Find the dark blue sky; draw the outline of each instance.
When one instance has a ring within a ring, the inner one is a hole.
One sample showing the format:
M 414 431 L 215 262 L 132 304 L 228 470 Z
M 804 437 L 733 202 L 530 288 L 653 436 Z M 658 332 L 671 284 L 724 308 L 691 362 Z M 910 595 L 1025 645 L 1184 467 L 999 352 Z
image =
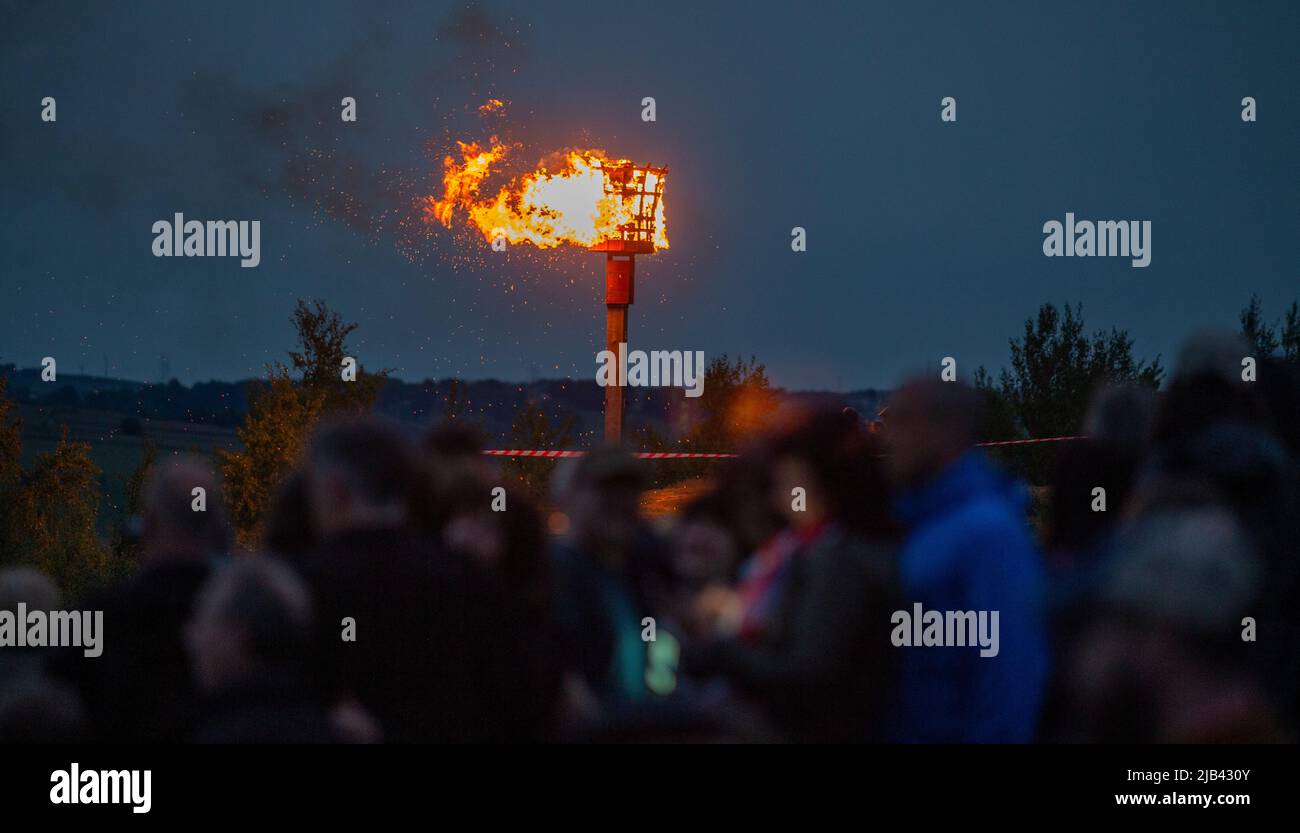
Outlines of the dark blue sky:
M 473 108 L 491 94 L 512 102 L 501 131 L 535 158 L 558 147 L 585 145 L 672 168 L 666 191 L 671 249 L 640 261 L 631 325 L 633 347 L 756 354 L 778 384 L 794 388 L 891 386 L 906 372 L 955 355 L 962 373 L 1006 362 L 1007 341 L 1042 302 L 1083 302 L 1088 325 L 1127 328 L 1142 354 L 1172 356 L 1181 338 L 1199 325 L 1230 325 L 1254 292 L 1274 317 L 1300 293 L 1296 230 L 1300 217 L 1300 3 L 1091 2 L 1050 9 L 1039 3 L 674 3 L 638 4 L 521 2 L 449 3 L 261 2 L 0 3 L 0 361 L 29 366 L 52 354 L 64 369 L 155 379 L 162 354 L 182 381 L 253 376 L 293 345 L 289 318 L 296 297 L 321 298 L 360 325 L 355 351 L 365 366 L 395 368 L 399 377 L 593 377 L 603 320 L 600 257 L 578 250 L 543 259 L 521 250 L 486 258 L 451 233 L 426 234 L 411 201 L 438 188 L 439 161 L 453 137 L 486 138 Z M 234 259 L 153 258 L 150 226 L 180 210 L 192 219 L 260 219 L 263 264 L 242 270 Z M 1041 225 L 1070 211 L 1085 219 L 1152 220 L 1152 265 L 1134 270 L 1125 258 L 1045 259 Z M 338 100 L 357 97 L 359 122 L 341 123 Z M 940 123 L 940 98 L 957 98 L 958 123 Z M 790 228 L 808 228 L 808 252 L 790 252 Z M 1239 101 L 1255 96 L 1260 120 L 1242 123 Z M 57 98 L 58 122 L 40 122 L 40 100 Z M 640 121 L 640 99 L 657 98 L 658 122 Z

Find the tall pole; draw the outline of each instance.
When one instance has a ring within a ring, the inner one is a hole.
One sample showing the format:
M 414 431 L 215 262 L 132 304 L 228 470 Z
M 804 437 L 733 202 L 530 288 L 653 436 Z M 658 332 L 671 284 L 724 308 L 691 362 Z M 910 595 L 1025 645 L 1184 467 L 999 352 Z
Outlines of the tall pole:
M 606 263 L 606 347 L 618 360 L 618 374 L 622 373 L 621 358 L 624 354 L 619 345 L 628 343 L 628 308 L 634 299 L 634 255 L 618 255 L 607 252 Z M 624 423 L 624 386 L 626 379 L 616 378 L 616 383 L 605 387 L 604 417 L 605 423 L 605 443 L 616 444 L 621 443 Z

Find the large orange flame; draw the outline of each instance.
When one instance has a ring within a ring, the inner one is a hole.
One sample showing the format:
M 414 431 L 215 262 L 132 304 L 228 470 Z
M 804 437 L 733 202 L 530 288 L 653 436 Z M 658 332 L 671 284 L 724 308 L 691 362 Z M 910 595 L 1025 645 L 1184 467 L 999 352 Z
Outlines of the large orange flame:
M 607 240 L 637 238 L 651 240 L 656 248 L 668 248 L 661 185 L 665 171 L 639 168 L 627 160 L 609 158 L 600 150 L 574 150 L 563 153 L 555 171 L 540 163 L 533 172 L 515 178 L 490 196 L 480 194 L 485 181 L 503 163 L 511 148 L 493 137 L 487 147 L 474 143 L 457 142 L 461 158 L 450 155 L 444 158 L 443 197 L 426 197 L 425 216 L 449 228 L 459 213 L 490 242 L 502 235 L 509 244 L 526 243 L 545 249 L 567 244 L 588 247 Z M 649 232 L 646 222 L 653 201 L 653 234 Z M 655 202 L 642 195 L 648 193 L 660 196 Z

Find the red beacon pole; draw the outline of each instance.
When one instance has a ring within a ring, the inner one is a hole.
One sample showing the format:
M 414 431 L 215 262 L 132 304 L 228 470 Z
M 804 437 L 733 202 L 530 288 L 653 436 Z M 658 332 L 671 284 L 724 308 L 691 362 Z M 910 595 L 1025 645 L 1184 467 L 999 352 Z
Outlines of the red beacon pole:
M 634 217 L 631 222 L 619 226 L 619 236 L 607 238 L 590 247 L 591 251 L 605 253 L 606 317 L 605 348 L 617 356 L 621 355 L 619 345 L 628 342 L 628 309 L 635 299 L 635 255 L 654 253 L 656 207 L 661 197 L 667 169 L 634 166 L 630 163 L 621 167 L 606 169 L 606 192 L 621 195 L 622 199 L 633 206 Z M 621 443 L 624 424 L 624 395 L 622 383 L 604 387 L 604 438 L 607 443 L 616 444 Z

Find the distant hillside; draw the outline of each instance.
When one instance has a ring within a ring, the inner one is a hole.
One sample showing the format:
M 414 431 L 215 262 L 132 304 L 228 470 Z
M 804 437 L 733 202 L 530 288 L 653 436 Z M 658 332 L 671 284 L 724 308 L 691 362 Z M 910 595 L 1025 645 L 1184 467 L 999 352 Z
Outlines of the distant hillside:
M 151 423 L 173 423 L 232 429 L 241 423 L 248 405 L 248 389 L 256 380 L 202 382 L 187 386 L 175 380 L 162 384 L 83 375 L 60 374 L 56 382 L 41 382 L 39 368 L 0 367 L 0 375 L 7 375 L 12 399 L 69 414 L 80 411 L 95 412 L 97 426 L 112 423 L 117 414 L 117 431 L 152 434 Z M 495 445 L 509 442 L 512 417 L 529 401 L 554 418 L 573 415 L 577 418 L 576 445 L 583 448 L 597 441 L 602 424 L 603 390 L 592 380 L 543 380 L 526 383 L 448 379 L 409 382 L 391 378 L 383 385 L 376 410 L 420 431 L 453 414 L 478 426 Z M 665 436 L 678 436 L 684 430 L 691 404 L 679 389 L 628 388 L 625 403 L 629 431 L 648 424 Z M 883 391 L 865 390 L 848 392 L 779 391 L 786 403 L 815 407 L 852 407 L 866 418 L 875 416 L 885 395 Z M 103 441 L 97 436 L 84 436 L 91 442 Z
M 236 431 L 247 409 L 250 380 L 233 382 L 213 381 L 186 386 L 175 380 L 160 384 L 60 372 L 56 382 L 41 382 L 39 369 L 0 366 L 23 424 L 23 465 L 29 468 L 38 455 L 53 451 L 65 426 L 71 439 L 90 443 L 92 460 L 102 469 L 103 500 L 99 517 L 100 533 L 107 536 L 112 527 L 124 521 L 126 485 L 152 445 L 159 456 L 190 451 L 207 456 L 239 446 Z M 556 421 L 572 415 L 576 417 L 573 448 L 589 448 L 599 443 L 602 426 L 603 391 L 594 381 L 546 380 L 523 384 L 498 381 L 427 380 L 415 384 L 392 378 L 384 384 L 376 409 L 419 433 L 452 414 L 477 426 L 495 447 L 511 447 L 511 420 L 530 400 Z M 629 432 L 650 425 L 664 438 L 682 436 L 691 418 L 690 403 L 679 389 L 628 388 L 625 396 Z M 853 407 L 867 419 L 878 412 L 884 393 L 870 390 L 851 392 L 780 392 L 785 407 Z M 645 511 L 652 516 L 667 514 L 702 486 L 697 482 L 682 482 L 647 494 Z

